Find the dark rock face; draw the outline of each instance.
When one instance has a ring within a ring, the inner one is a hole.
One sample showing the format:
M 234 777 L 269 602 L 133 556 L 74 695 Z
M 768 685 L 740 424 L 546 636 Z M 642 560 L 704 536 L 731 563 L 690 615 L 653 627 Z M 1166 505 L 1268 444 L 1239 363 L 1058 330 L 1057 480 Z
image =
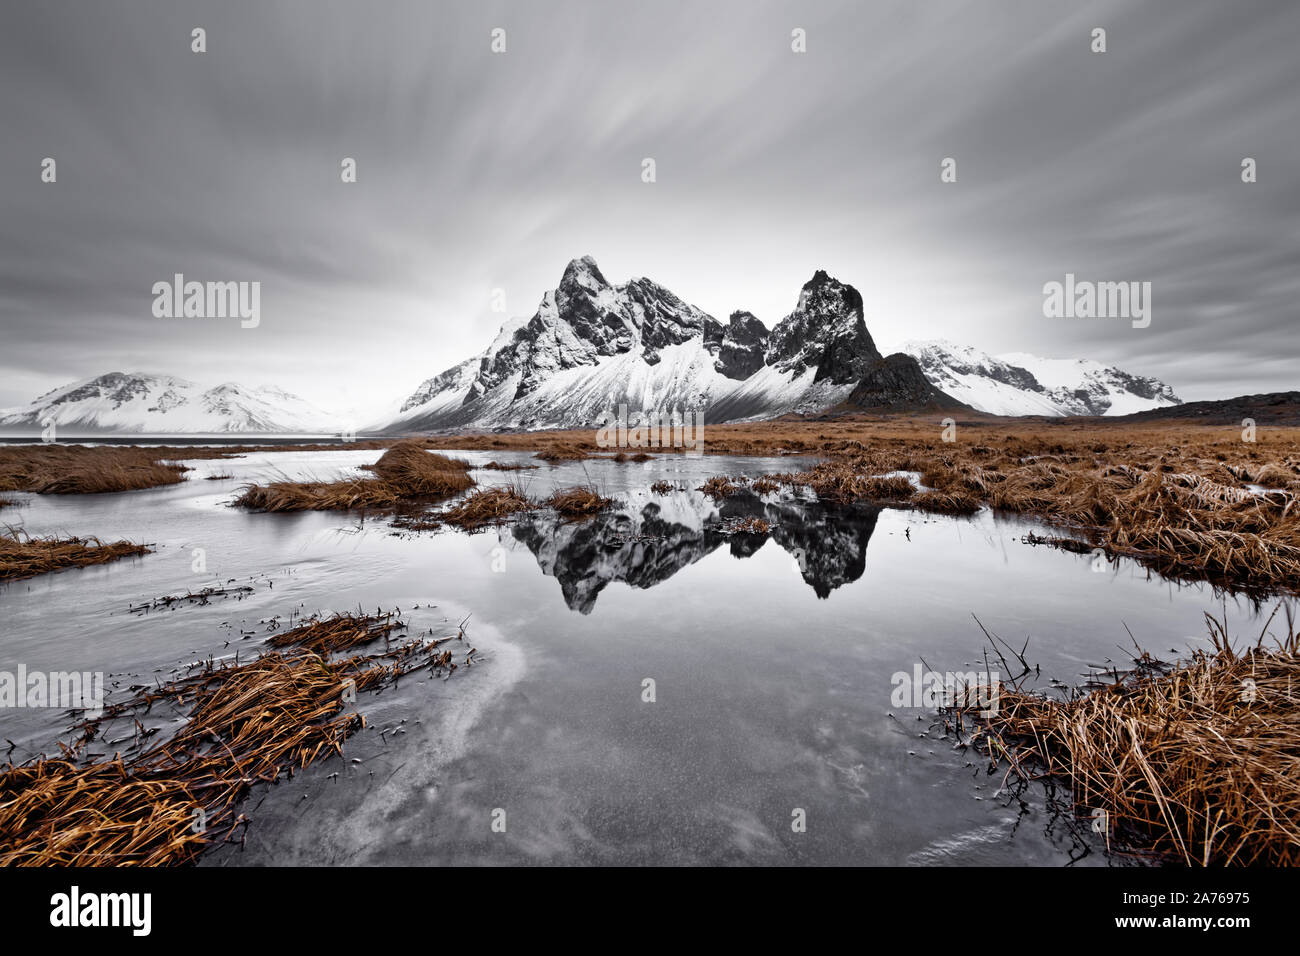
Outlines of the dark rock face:
M 733 312 L 721 338 L 715 366 L 719 372 L 731 379 L 743 380 L 763 368 L 768 336 L 768 332 L 763 323 L 750 313 L 745 311 Z
M 119 372 L 112 372 L 100 376 L 65 394 L 52 402 L 53 405 L 77 402 L 99 397 L 107 398 L 113 402 L 114 407 L 118 407 L 138 395 L 146 394 L 149 390 L 148 383 L 136 377 Z
M 667 289 L 648 279 L 638 278 L 630 281 L 624 288 L 631 326 L 640 331 L 643 358 L 650 364 L 657 364 L 660 360 L 659 349 L 669 346 L 681 344 L 706 332 L 709 326 L 719 326 L 716 320 L 684 302 Z
M 596 364 L 603 357 L 622 354 L 639 348 L 643 359 L 652 366 L 660 361 L 660 350 L 708 334 L 717 335 L 722 326 L 717 321 L 650 279 L 636 278 L 621 286 L 610 286 L 592 258 L 586 255 L 569 263 L 556 290 L 547 293 L 534 316 L 497 352 L 485 357 L 463 404 L 469 406 L 514 374 L 521 376 L 514 397 L 524 398 L 557 371 Z M 452 383 L 459 380 L 454 368 L 438 377 Z M 437 393 L 422 385 L 421 391 L 429 396 Z
M 848 384 L 859 380 L 873 361 L 882 358 L 864 324 L 862 299 L 857 290 L 832 278 L 820 270 L 803 286 L 796 309 L 775 327 L 768 339 L 764 363 L 801 375 L 810 368 L 816 368 L 815 382 L 827 380 L 836 384 Z
M 1181 400 L 1173 392 L 1171 387 L 1153 378 L 1138 376 L 1113 368 L 1108 368 L 1098 375 L 1090 377 L 1081 388 L 1071 390 L 1063 389 L 1048 390 L 1047 394 L 1053 396 L 1069 392 L 1075 403 L 1075 410 L 1079 414 L 1103 416 L 1111 406 L 1115 394 L 1124 391 L 1144 399 L 1162 398 L 1171 404 L 1180 404 Z
M 1164 396 L 1176 404 L 1180 401 L 1173 393 L 1171 387 L 1154 378 L 1133 375 L 1114 368 L 1111 373 L 1114 379 L 1128 391 L 1145 399 L 1154 399 L 1160 396 Z
M 943 408 L 959 409 L 966 407 L 933 386 L 926 377 L 916 359 L 904 353 L 894 353 L 887 357 L 876 361 L 867 369 L 847 400 L 847 404 L 862 408 L 881 409 Z
M 725 334 L 726 329 L 721 323 L 709 316 L 705 320 L 703 328 L 703 340 L 707 351 L 716 356 L 720 350 Z
M 629 350 L 633 343 L 633 330 L 621 303 L 593 260 L 589 256 L 569 262 L 555 292 L 556 312 L 582 341 L 590 344 L 596 355 L 612 355 Z
M 50 409 L 63 405 L 74 404 L 89 399 L 102 398 L 110 401 L 115 409 L 139 397 L 148 395 L 157 380 L 119 372 L 111 372 L 100 376 L 51 400 L 49 404 Z M 158 395 L 148 410 L 165 412 L 185 404 L 186 399 L 175 390 L 168 387 Z M 220 394 L 222 387 L 211 391 L 213 395 Z

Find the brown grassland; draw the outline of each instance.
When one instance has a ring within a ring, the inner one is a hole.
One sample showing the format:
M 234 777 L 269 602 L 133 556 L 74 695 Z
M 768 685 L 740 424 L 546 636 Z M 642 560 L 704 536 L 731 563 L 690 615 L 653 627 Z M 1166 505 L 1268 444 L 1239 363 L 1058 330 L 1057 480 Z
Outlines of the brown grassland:
M 1068 787 L 1076 817 L 1089 817 L 1112 849 L 1154 862 L 1171 861 L 1187 866 L 1300 865 L 1300 747 L 1297 743 L 1297 714 L 1300 710 L 1300 634 L 1288 616 L 1286 637 L 1267 645 L 1263 636 L 1243 650 L 1234 650 L 1223 623 L 1206 614 L 1214 649 L 1195 652 L 1188 661 L 1169 666 L 1143 652 L 1133 668 L 1088 691 L 1075 690 L 1063 699 L 1002 684 L 993 716 L 980 717 L 977 706 L 955 706 L 944 711 L 948 729 L 991 760 L 990 768 L 1007 767 L 1002 786 L 1048 779 Z

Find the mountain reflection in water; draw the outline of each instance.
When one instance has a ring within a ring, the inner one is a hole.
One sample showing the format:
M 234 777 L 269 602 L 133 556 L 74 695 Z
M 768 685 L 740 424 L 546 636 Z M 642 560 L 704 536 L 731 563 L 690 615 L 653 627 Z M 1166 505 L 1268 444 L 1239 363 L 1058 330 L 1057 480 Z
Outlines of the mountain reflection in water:
M 651 589 L 720 547 L 727 547 L 734 558 L 747 558 L 766 545 L 769 539 L 790 554 L 804 580 L 821 599 L 843 585 L 858 580 L 864 573 L 867 547 L 877 523 L 881 508 L 860 504 L 842 505 L 802 498 L 767 500 L 743 488 L 716 505 L 696 492 L 680 491 L 663 495 L 646 492 L 632 492 L 605 513 L 587 522 L 567 523 L 551 512 L 526 515 L 511 527 L 510 534 L 533 554 L 544 573 L 557 579 L 569 609 L 588 615 L 602 590 L 613 581 L 641 589 Z M 772 527 L 768 534 L 735 533 L 728 530 L 736 522 L 750 517 L 762 519 Z

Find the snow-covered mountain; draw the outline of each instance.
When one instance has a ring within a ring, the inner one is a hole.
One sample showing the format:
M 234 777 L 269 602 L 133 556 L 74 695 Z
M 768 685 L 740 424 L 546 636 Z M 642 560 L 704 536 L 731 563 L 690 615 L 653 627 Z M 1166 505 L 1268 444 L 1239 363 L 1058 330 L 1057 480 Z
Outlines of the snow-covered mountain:
M 338 433 L 339 421 L 301 398 L 272 386 L 248 387 L 232 382 L 208 388 L 172 376 L 113 372 L 54 389 L 25 406 L 0 410 L 0 428 L 19 432 L 43 429 L 48 422 L 70 433 L 202 434 L 231 433 L 318 434 Z
M 611 286 L 590 256 L 570 261 L 557 288 L 545 294 L 535 315 L 506 323 L 488 349 L 424 382 L 402 405 L 396 417 L 378 427 L 391 432 L 468 427 L 550 428 L 592 426 L 624 404 L 630 413 L 703 410 L 709 422 L 767 418 L 790 412 L 817 411 L 859 395 L 870 406 L 913 407 L 935 400 L 934 391 L 909 356 L 895 355 L 886 363 L 866 329 L 859 291 L 819 271 L 803 286 L 794 310 L 770 331 L 750 312 L 734 311 L 725 325 L 646 277 Z
M 1182 404 L 1169 386 L 1153 378 L 1137 376 L 1092 360 L 1046 359 L 1025 353 L 1010 353 L 994 356 L 970 347 L 939 340 L 907 342 L 901 350 L 917 359 L 924 374 L 935 387 L 969 406 L 992 414 L 1064 416 L 1077 415 L 1114 416 Z

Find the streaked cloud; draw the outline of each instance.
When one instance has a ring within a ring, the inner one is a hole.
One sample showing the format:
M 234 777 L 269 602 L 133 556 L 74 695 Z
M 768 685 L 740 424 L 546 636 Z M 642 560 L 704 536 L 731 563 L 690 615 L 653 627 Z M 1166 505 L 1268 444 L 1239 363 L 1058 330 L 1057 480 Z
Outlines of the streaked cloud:
M 872 333 L 886 347 L 912 337 L 945 337 L 985 349 L 1095 358 L 1168 380 L 1185 399 L 1294 388 L 1300 252 L 1300 7 L 1285 2 L 977 3 L 798 4 L 741 2 L 185 3 L 15 5 L 0 37 L 0 325 L 0 405 L 18 404 L 57 384 L 106 371 L 164 371 L 204 381 L 275 382 L 327 407 L 374 407 L 485 346 L 504 317 L 490 310 L 492 289 L 505 289 L 510 314 L 530 314 L 571 257 L 591 253 L 612 281 L 647 274 L 716 316 L 748 308 L 770 325 L 790 310 L 800 285 L 819 267 L 861 288 Z M 1042 317 L 1042 284 L 1065 275 L 1153 282 L 1152 327 Z M 262 325 L 154 319 L 150 286 L 179 272 L 195 278 L 262 281 Z M 1258 158 L 1260 182 L 1244 186 L 1237 175 L 1242 156 Z M 342 157 L 357 158 L 359 183 L 339 183 Z M 939 161 L 957 158 L 958 183 L 939 184 Z M 42 157 L 57 158 L 58 184 L 39 182 Z M 189 51 L 191 27 L 207 28 L 208 53 Z M 1089 30 L 1107 28 L 1108 52 L 1089 52 Z M 489 52 L 490 29 L 507 29 L 508 52 Z M 807 30 L 808 53 L 790 52 L 791 28 Z M 640 182 L 640 161 L 656 158 L 658 182 Z

